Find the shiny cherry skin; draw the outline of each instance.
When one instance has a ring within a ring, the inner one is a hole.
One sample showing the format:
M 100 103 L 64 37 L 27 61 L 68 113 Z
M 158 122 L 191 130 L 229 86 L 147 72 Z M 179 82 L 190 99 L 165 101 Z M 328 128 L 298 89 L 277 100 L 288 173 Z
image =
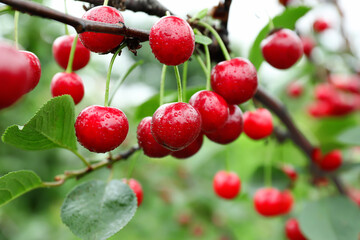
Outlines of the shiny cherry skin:
M 266 217 L 270 217 L 274 216 L 281 215 L 284 210 L 283 203 L 282 204 L 283 199 L 282 194 L 278 189 L 272 188 L 262 188 L 257 191 L 254 196 L 254 206 L 256 211 L 261 215 Z
M 127 135 L 129 127 L 128 121 L 124 113 L 120 110 L 116 108 L 99 106 L 94 105 L 86 108 L 81 111 L 76 120 L 75 125 L 75 129 L 77 138 L 80 144 L 89 150 L 93 152 L 102 153 L 108 152 L 114 149 L 120 145 L 125 139 Z
M 140 147 L 143 151 L 146 156 L 154 158 L 159 158 L 164 157 L 170 154 L 170 150 L 165 148 L 158 143 L 156 141 L 151 133 L 151 123 L 152 117 L 145 117 L 139 124 L 137 130 L 137 137 L 138 143 Z
M 30 71 L 28 61 L 25 56 L 18 51 L 13 47 L 9 45 L 4 43 L 0 43 L 0 81 L 1 85 L 0 90 L 0 109 L 6 108 L 12 105 L 24 95 L 29 89 L 31 85 L 31 82 L 29 82 L 29 77 Z
M 199 135 L 190 145 L 183 149 L 179 151 L 174 151 L 170 154 L 174 157 L 179 159 L 183 159 L 188 158 L 194 155 L 199 151 L 202 146 L 203 142 L 203 135 L 201 132 Z
M 136 196 L 137 200 L 137 206 L 139 207 L 141 204 L 143 200 L 143 190 L 141 184 L 136 180 L 132 178 L 128 179 L 122 179 L 123 182 L 129 185 L 130 188 L 132 189 Z
M 312 51 L 316 44 L 314 40 L 312 38 L 308 37 L 301 37 L 301 41 L 303 46 L 304 55 L 305 53 L 306 57 L 310 58 Z
M 124 36 L 104 33 L 86 32 L 79 34 L 79 38 L 83 45 L 91 51 L 98 53 L 107 53 L 115 48 L 120 45 L 124 38 Z M 82 18 L 87 20 L 108 23 L 112 24 L 116 24 L 120 22 L 124 22 L 124 19 L 121 13 L 116 9 L 112 7 L 106 6 L 98 6 L 93 8 L 92 8 L 85 13 Z
M 248 60 L 244 58 L 235 58 L 230 60 L 221 62 L 216 65 L 212 70 L 211 75 L 211 85 L 213 90 L 225 99 L 228 104 L 234 104 L 238 105 L 247 101 L 253 97 L 257 89 L 258 83 L 257 72 L 253 64 Z
M 287 88 L 287 93 L 289 97 L 296 98 L 300 97 L 302 94 L 304 89 L 303 85 L 299 82 L 298 81 L 294 81 L 290 83 Z
M 163 146 L 173 151 L 178 151 L 183 149 L 190 145 L 198 136 L 201 130 L 201 117 L 198 111 L 189 104 L 181 102 L 165 104 L 159 107 L 154 114 L 152 118 L 151 129 L 152 134 L 157 142 Z
M 297 220 L 295 218 L 291 218 L 286 221 L 285 227 L 285 231 L 286 235 L 289 240 L 307 240 L 306 238 L 302 233 L 300 229 L 300 227 Z
M 192 29 L 188 23 L 184 20 L 178 17 L 174 16 L 166 16 L 159 19 L 152 27 L 150 31 L 149 39 L 149 43 L 153 53 L 160 63 L 173 66 L 181 64 L 188 60 L 191 56 L 194 50 L 195 44 L 195 38 L 194 33 Z
M 313 24 L 313 28 L 316 33 L 321 33 L 330 28 L 331 26 L 329 22 L 325 19 L 321 18 L 317 19 L 316 19 Z
M 300 39 L 296 33 L 288 29 L 281 29 L 276 31 L 271 34 L 261 42 L 262 53 L 265 60 L 272 66 L 278 69 L 287 69 L 294 65 L 303 55 L 303 47 L 302 43 Z
M 52 95 L 54 97 L 63 95 L 67 94 L 71 96 L 73 99 L 75 104 L 78 104 L 82 99 L 84 95 L 84 86 L 82 81 L 80 77 L 75 73 L 70 73 L 62 72 L 54 75 L 50 86 Z
M 29 81 L 30 85 L 27 91 L 28 92 L 29 92 L 35 88 L 38 84 L 40 80 L 41 74 L 41 66 L 40 61 L 37 56 L 33 53 L 28 51 L 18 51 L 21 53 L 25 56 L 28 62 L 30 71 L 29 74 Z
M 65 35 L 57 38 L 53 43 L 52 49 L 53 53 L 53 55 L 57 63 L 64 69 L 66 69 L 68 64 L 71 49 L 75 36 L 73 35 Z M 77 42 L 73 61 L 72 70 L 76 71 L 86 66 L 88 63 L 90 59 L 90 51 L 86 48 L 84 46 L 78 38 Z
M 243 130 L 243 118 L 241 109 L 236 105 L 229 105 L 229 115 L 223 127 L 219 128 L 213 132 L 207 133 L 205 133 L 208 139 L 209 139 L 214 142 L 221 144 L 226 144 L 230 143 L 234 141 L 239 137 Z
M 281 168 L 282 170 L 293 182 L 297 180 L 298 176 L 297 172 L 296 171 L 293 166 L 289 165 L 285 165 Z
M 232 199 L 236 197 L 239 193 L 241 188 L 241 183 L 239 178 L 237 174 L 233 172 L 220 171 L 219 170 L 214 177 L 213 182 L 213 188 L 216 194 L 220 197 L 226 199 Z
M 228 118 L 229 113 L 228 112 L 228 105 L 226 101 L 222 97 L 216 93 L 212 91 L 203 90 L 195 93 L 189 100 L 189 104 L 199 111 L 202 119 L 202 132 L 211 132 L 223 126 Z
M 288 190 L 286 190 L 281 193 L 282 201 L 282 209 L 281 214 L 287 214 L 291 211 L 293 204 L 294 200 L 292 195 L 290 191 Z
M 334 150 L 324 155 L 324 156 L 322 160 L 320 161 L 319 165 L 322 170 L 329 171 L 333 171 L 337 169 L 341 166 L 342 162 L 342 154 L 340 150 Z
M 244 131 L 247 136 L 255 140 L 258 140 L 267 137 L 271 135 L 273 130 L 273 125 L 271 113 L 266 109 L 264 108 L 259 108 L 254 111 L 249 111 L 244 113 Z

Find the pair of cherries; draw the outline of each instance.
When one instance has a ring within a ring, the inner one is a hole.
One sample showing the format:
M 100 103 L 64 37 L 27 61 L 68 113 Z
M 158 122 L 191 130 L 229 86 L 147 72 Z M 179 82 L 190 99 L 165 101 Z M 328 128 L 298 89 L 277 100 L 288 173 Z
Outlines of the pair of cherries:
M 12 105 L 17 101 L 24 95 L 34 89 L 37 85 L 40 79 L 41 75 L 41 67 L 40 62 L 38 58 L 34 53 L 27 51 L 18 50 L 11 46 L 5 43 L 0 43 L 0 73 L 1 77 L 0 100 L 0 109 L 6 108 Z
M 322 170 L 327 171 L 333 171 L 339 168 L 342 164 L 342 154 L 340 150 L 335 150 L 331 151 L 324 155 L 322 153 L 320 149 L 319 148 L 315 148 L 312 153 L 312 161 L 319 166 Z
M 290 212 L 294 201 L 291 192 L 287 190 L 283 191 L 283 192 L 275 188 L 269 187 L 260 189 L 255 193 L 254 198 L 254 206 L 257 212 L 261 215 L 267 217 L 271 217 L 278 216 L 286 214 Z

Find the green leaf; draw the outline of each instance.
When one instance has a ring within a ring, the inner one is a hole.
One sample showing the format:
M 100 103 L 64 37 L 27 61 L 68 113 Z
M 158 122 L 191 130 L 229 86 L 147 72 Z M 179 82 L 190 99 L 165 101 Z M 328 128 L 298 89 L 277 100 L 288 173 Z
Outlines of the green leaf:
M 288 8 L 281 14 L 273 18 L 274 27 L 277 28 L 283 28 L 294 29 L 295 27 L 296 21 L 307 13 L 311 8 L 303 6 L 299 6 L 301 7 Z M 250 50 L 249 56 L 249 60 L 253 63 L 257 70 L 258 69 L 259 69 L 261 65 L 264 60 L 262 54 L 260 45 L 262 40 L 267 36 L 270 30 L 270 27 L 268 23 L 260 32 L 254 42 Z
M 106 239 L 113 235 L 123 228 L 131 219 L 134 215 L 137 208 L 137 202 L 135 194 L 128 186 L 128 185 L 119 180 L 113 180 L 108 183 L 101 181 L 94 180 L 81 184 L 69 193 L 64 202 L 61 209 L 61 216 L 63 223 L 65 223 L 75 235 L 83 239 L 96 240 L 101 240 Z
M 195 42 L 201 44 L 205 45 L 209 45 L 213 42 L 212 41 L 209 37 L 202 35 L 195 35 Z
M 30 121 L 23 126 L 14 125 L 6 129 L 5 133 L 2 136 L 2 141 L 4 142 L 26 150 L 41 150 L 59 147 L 68 149 L 73 151 L 77 149 L 74 125 L 75 114 L 74 113 L 74 103 L 72 98 L 68 95 L 54 98 L 47 102 L 36 114 Z
M 42 182 L 40 178 L 33 171 L 21 170 L 22 171 L 11 172 L 5 175 L 0 178 L 0 206 L 1 206 L 16 198 L 25 193 L 42 186 Z
M 358 240 L 360 221 L 360 209 L 346 197 L 338 196 L 340 197 L 333 197 L 319 200 L 319 201 L 308 203 L 301 212 L 299 218 L 300 227 L 307 238 L 313 240 Z
M 360 145 L 360 126 L 357 126 L 346 130 L 342 132 L 338 135 L 337 140 L 341 143 L 349 145 L 353 145 L 357 146 Z
M 287 189 L 291 182 L 290 178 L 286 175 L 283 171 L 276 167 L 271 167 L 271 182 L 272 186 L 278 189 L 283 190 Z M 249 182 L 249 185 L 252 190 L 256 190 L 265 186 L 265 168 L 266 167 L 262 166 L 256 169 L 251 178 Z
M 193 18 L 192 16 L 192 20 L 198 19 L 200 20 L 204 18 L 207 14 L 208 13 L 208 9 L 206 9 L 208 8 L 204 9 L 195 14 Z

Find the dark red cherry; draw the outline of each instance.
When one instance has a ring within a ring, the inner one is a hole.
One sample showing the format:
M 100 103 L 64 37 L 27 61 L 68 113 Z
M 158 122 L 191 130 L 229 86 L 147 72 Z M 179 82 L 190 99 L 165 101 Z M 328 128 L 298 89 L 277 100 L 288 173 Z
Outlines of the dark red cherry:
M 273 129 L 273 125 L 271 113 L 266 109 L 262 108 L 259 108 L 254 111 L 250 112 L 252 111 L 245 112 L 244 117 L 244 131 L 247 136 L 251 138 L 256 140 L 264 138 L 272 134 Z
M 219 128 L 213 132 L 207 133 L 205 133 L 208 138 L 214 142 L 222 144 L 226 144 L 230 143 L 234 141 L 239 137 L 243 130 L 243 121 L 242 112 L 240 108 L 236 105 L 229 105 L 229 115 L 223 127 Z
M 331 25 L 327 20 L 323 18 L 319 18 L 318 20 L 317 18 L 313 24 L 313 28 L 316 33 L 320 33 L 323 32 L 331 27 Z
M 240 191 L 241 187 L 241 183 L 239 178 L 237 174 L 233 172 L 222 171 L 218 171 L 214 177 L 213 182 L 213 188 L 216 194 L 220 197 L 226 199 L 232 199 L 236 197 Z
M 270 217 L 280 215 L 284 212 L 283 198 L 282 194 L 278 189 L 272 188 L 263 188 L 258 190 L 255 194 L 254 199 L 254 206 L 256 211 L 261 215 L 266 217 Z
M 98 53 L 107 53 L 115 48 L 120 45 L 124 38 L 124 36 L 104 33 L 86 32 L 79 34 L 79 38 L 83 45 L 91 51 Z M 106 6 L 98 6 L 93 8 L 92 8 L 85 13 L 82 18 L 87 20 L 108 23 L 112 24 L 123 23 L 124 19 L 121 13 L 116 9 L 112 7 Z
M 88 107 L 81 111 L 76 120 L 75 125 L 75 129 L 77 138 L 80 144 L 89 150 L 93 152 L 103 153 L 108 152 L 114 149 L 120 145 L 125 139 L 127 135 L 129 127 L 127 118 L 124 113 L 120 110 L 116 108 L 99 106 L 94 105 Z
M 301 85 L 301 83 L 297 81 L 294 81 L 290 83 L 287 88 L 287 92 L 288 96 L 292 97 L 293 98 L 297 98 L 301 96 L 303 92 L 304 88 L 302 83 Z
M 194 50 L 195 44 L 195 38 L 194 33 L 192 29 L 188 23 L 184 20 L 178 17 L 174 16 L 166 16 L 159 19 L 153 26 L 150 31 L 149 42 L 151 48 L 153 53 L 158 60 L 162 63 L 168 65 L 178 65 L 183 63 L 188 60 L 191 56 Z
M 296 171 L 293 166 L 289 165 L 285 165 L 281 168 L 282 170 L 291 180 L 292 181 L 296 181 L 298 177 L 298 175 Z
M 147 117 L 143 119 L 142 120 L 138 126 L 137 131 L 137 137 L 139 146 L 143 149 L 144 154 L 149 157 L 155 158 L 159 158 L 164 157 L 170 154 L 170 150 L 165 148 L 158 143 L 156 141 L 151 133 L 151 125 L 152 117 Z
M 174 151 L 170 154 L 174 157 L 180 159 L 188 158 L 192 156 L 197 153 L 200 149 L 203 143 L 203 135 L 201 132 L 199 135 L 190 145 L 183 149 L 179 151 Z
M 285 232 L 288 239 L 289 240 L 307 240 L 306 238 L 302 233 L 300 229 L 300 227 L 297 220 L 294 218 L 290 218 L 292 219 L 288 219 L 285 225 Z
M 297 34 L 292 31 L 288 29 L 281 29 L 271 34 L 261 42 L 262 53 L 266 61 L 271 65 L 276 68 L 281 69 L 287 69 L 294 65 L 303 55 L 303 46 L 301 41 Z
M 258 84 L 257 77 L 257 72 L 253 64 L 249 60 L 242 58 L 235 58 L 230 60 L 221 62 L 216 65 L 212 70 L 211 75 L 211 85 L 213 90 L 225 99 L 228 104 L 239 104 L 243 103 L 247 101 L 253 97 L 257 89 Z
M 28 61 L 24 54 L 23 54 L 18 51 L 13 47 L 4 43 L 0 43 L 0 81 L 1 85 L 0 90 L 0 109 L 8 107 L 15 103 L 18 100 L 31 88 L 32 84 L 29 80 L 30 71 Z
M 334 150 L 324 155 L 324 156 L 322 160 L 320 161 L 319 165 L 322 170 L 328 171 L 332 171 L 337 169 L 341 166 L 342 162 L 342 154 L 340 150 Z
M 201 129 L 201 117 L 198 111 L 189 104 L 181 102 L 165 104 L 159 107 L 154 114 L 152 118 L 151 129 L 152 134 L 157 142 L 163 146 L 173 151 L 177 151 L 183 149 L 188 146 L 197 138 L 200 133 Z
M 219 95 L 215 92 L 203 90 L 196 93 L 190 98 L 189 103 L 191 105 L 198 110 L 201 116 L 202 120 L 202 130 L 205 132 L 211 132 L 223 126 L 224 126 L 229 114 L 228 111 L 228 105 L 224 99 Z
M 312 38 L 308 37 L 301 37 L 301 39 L 303 47 L 304 54 L 309 58 L 311 55 L 312 51 L 316 44 L 314 40 Z
M 279 3 L 286 7 L 287 5 L 288 7 L 288 4 L 292 1 L 290 0 L 279 0 Z
M 320 163 L 323 157 L 322 152 L 320 148 L 316 147 L 317 148 L 313 148 L 311 155 L 311 160 L 315 163 Z
M 41 75 L 41 66 L 40 62 L 38 58 L 34 53 L 27 51 L 18 51 L 21 53 L 25 56 L 28 62 L 29 66 L 29 80 L 28 80 L 30 85 L 27 91 L 28 92 L 29 92 L 35 88 L 39 82 Z
M 141 184 L 136 180 L 132 178 L 128 179 L 122 179 L 123 182 L 129 185 L 130 188 L 132 189 L 136 196 L 137 200 L 137 206 L 139 207 L 141 204 L 143 200 L 143 190 Z
M 84 88 L 83 83 L 80 77 L 75 73 L 71 73 L 61 72 L 63 73 L 59 73 L 55 74 L 52 80 L 51 85 L 51 92 L 53 97 L 59 96 L 67 94 L 71 96 L 73 99 L 75 104 L 78 104 L 82 99 L 84 95 Z
M 53 54 L 56 61 L 63 69 L 66 69 L 68 64 L 71 49 L 75 36 L 73 35 L 65 35 L 57 38 L 54 42 L 52 48 Z M 73 61 L 72 70 L 75 71 L 79 70 L 87 65 L 90 59 L 90 51 L 86 48 L 84 46 L 81 42 L 79 38 L 77 41 L 74 58 Z

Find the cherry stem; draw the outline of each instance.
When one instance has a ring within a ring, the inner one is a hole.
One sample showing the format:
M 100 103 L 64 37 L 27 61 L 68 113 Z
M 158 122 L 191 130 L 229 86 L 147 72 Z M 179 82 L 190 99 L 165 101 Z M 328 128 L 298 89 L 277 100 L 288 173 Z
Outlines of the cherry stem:
M 19 15 L 19 11 L 15 11 L 14 16 L 14 35 L 15 45 L 16 49 L 20 48 L 18 46 L 18 29 Z
M 208 46 L 209 45 L 203 44 L 204 49 L 205 53 L 206 61 L 206 67 L 205 69 L 205 65 L 202 61 L 203 66 L 202 67 L 205 73 L 206 77 L 206 90 L 210 90 L 211 88 L 211 61 L 210 54 Z M 203 35 L 198 29 L 194 29 L 195 34 L 199 35 Z M 202 64 L 199 61 L 200 65 Z M 199 59 L 201 59 L 200 57 Z
M 166 11 L 165 14 L 167 16 L 171 16 L 170 11 Z
M 66 69 L 66 73 L 70 73 L 72 72 L 72 68 L 75 52 L 78 39 L 78 35 L 76 34 L 73 41 L 70 53 L 69 58 L 68 64 Z
M 111 103 L 117 92 L 120 87 L 124 82 L 126 79 L 134 69 L 138 66 L 142 65 L 145 62 L 142 60 L 140 60 L 138 61 L 132 65 L 122 77 L 119 81 L 109 100 L 109 103 L 107 104 L 111 105 Z
M 268 149 L 266 152 L 267 152 L 267 156 L 265 158 L 265 169 L 264 173 L 265 175 L 264 177 L 265 181 L 265 185 L 269 187 L 273 186 L 272 185 L 272 166 L 271 161 L 273 149 L 273 145 L 268 142 L 270 141 L 266 141 L 266 142 Z
M 186 102 L 186 97 L 187 97 L 186 93 L 187 83 L 187 79 L 188 65 L 188 61 L 186 61 L 183 66 L 183 73 L 182 71 L 183 75 L 182 83 L 183 89 L 183 98 Z
M 177 82 L 178 94 L 178 102 L 183 102 L 182 96 L 182 92 L 181 79 L 179 71 L 178 66 L 174 66 L 175 74 Z
M 114 62 L 117 56 L 126 45 L 126 43 L 123 43 L 113 55 L 110 62 L 107 74 L 106 85 L 105 95 L 104 106 L 107 107 L 109 106 L 109 97 L 110 81 L 112 69 Z
M 270 31 L 274 29 L 275 27 L 273 20 L 269 15 L 269 27 Z
M 74 150 L 75 151 L 72 151 L 85 165 L 90 168 L 91 166 L 91 165 L 78 151 Z
M 67 7 L 66 0 L 64 0 L 64 4 L 65 14 L 69 14 L 68 13 Z M 65 33 L 66 35 L 70 35 L 69 32 L 67 24 L 63 24 L 65 25 Z
M 214 36 L 218 43 L 221 49 L 226 60 L 231 60 L 230 54 L 229 53 L 225 45 L 217 31 L 210 25 L 202 21 L 199 21 L 198 23 L 199 25 L 204 27 L 210 31 Z
M 140 159 L 141 155 L 141 152 L 138 152 L 140 153 L 136 156 L 138 157 L 135 157 L 129 168 L 128 172 L 127 179 L 130 179 L 135 168 L 137 160 Z
M 226 170 L 228 173 L 230 171 L 229 162 L 230 153 L 228 152 L 230 151 L 228 147 L 226 150 L 225 164 Z
M 103 6 L 107 6 L 108 5 L 108 1 L 110 0 L 104 0 Z
M 164 97 L 165 82 L 167 67 L 168 66 L 164 64 L 162 70 L 161 79 L 160 83 L 159 104 L 160 106 L 163 105 Z
M 194 55 L 199 64 L 205 75 L 207 78 L 207 68 L 205 64 L 201 58 L 200 55 L 196 54 Z

